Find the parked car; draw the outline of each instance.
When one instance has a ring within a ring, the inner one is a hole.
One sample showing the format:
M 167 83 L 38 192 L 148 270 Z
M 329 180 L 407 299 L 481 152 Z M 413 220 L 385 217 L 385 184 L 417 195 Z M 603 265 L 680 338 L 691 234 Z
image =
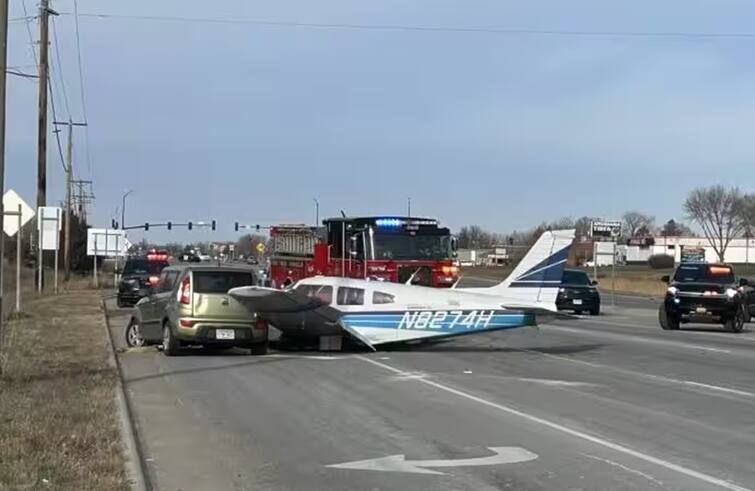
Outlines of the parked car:
M 737 280 L 732 266 L 727 264 L 681 263 L 672 277 L 664 276 L 661 280 L 669 284 L 664 300 L 659 309 L 659 323 L 664 330 L 678 330 L 683 323 L 698 322 L 722 324 L 729 331 L 740 332 L 755 310 L 755 291 L 744 278 Z
M 119 308 L 129 307 L 134 305 L 142 298 L 148 295 L 151 287 L 156 284 L 163 269 L 169 265 L 169 257 L 166 251 L 153 251 L 143 256 L 133 256 L 128 258 L 120 274 L 121 278 L 118 285 L 117 300 L 117 304 Z
M 243 305 L 226 293 L 231 289 L 242 286 L 255 285 L 257 281 L 253 270 L 243 266 L 222 266 L 197 263 L 185 263 L 164 269 L 156 285 L 147 296 L 136 304 L 126 331 L 126 340 L 129 346 L 142 346 L 146 344 L 162 344 L 163 353 L 168 356 L 176 355 L 180 347 L 195 345 L 222 347 L 240 347 L 249 349 L 255 355 L 266 354 L 268 346 L 268 327 L 266 322 L 250 313 Z
M 561 285 L 556 301 L 557 308 L 560 310 L 571 310 L 578 314 L 586 311 L 593 315 L 599 315 L 601 302 L 599 293 L 596 287 L 598 281 L 591 281 L 585 272 L 576 270 L 565 270 L 563 274 Z

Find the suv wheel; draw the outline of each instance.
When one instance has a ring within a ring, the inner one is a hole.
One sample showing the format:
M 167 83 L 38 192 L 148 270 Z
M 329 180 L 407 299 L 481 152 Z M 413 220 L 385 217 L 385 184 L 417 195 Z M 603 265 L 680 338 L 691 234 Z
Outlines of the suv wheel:
M 680 327 L 680 321 L 672 315 L 669 315 L 666 310 L 665 305 L 662 304 L 659 309 L 659 322 L 661 327 L 665 330 L 678 330 Z
M 168 322 L 163 325 L 163 353 L 167 356 L 176 356 L 178 352 L 178 342 L 173 333 Z
M 145 345 L 145 341 L 141 333 L 140 326 L 138 320 L 132 317 L 127 327 L 125 336 L 127 345 L 130 347 L 141 347 Z
M 269 342 L 265 341 L 264 342 L 253 345 L 250 349 L 251 356 L 252 355 L 259 356 L 266 355 L 268 351 L 268 343 Z
M 744 326 L 745 321 L 745 317 L 744 308 L 739 308 L 734 316 L 734 317 L 727 319 L 724 325 L 726 330 L 731 332 L 738 333 L 742 331 Z

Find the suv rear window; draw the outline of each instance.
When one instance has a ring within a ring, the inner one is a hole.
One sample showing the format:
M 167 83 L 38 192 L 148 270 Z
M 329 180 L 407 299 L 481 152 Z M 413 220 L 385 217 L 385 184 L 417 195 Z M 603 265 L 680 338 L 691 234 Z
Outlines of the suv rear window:
M 679 266 L 674 276 L 674 281 L 679 282 L 696 282 L 726 284 L 733 284 L 735 280 L 732 268 L 728 266 L 722 265 L 694 264 L 684 264 Z
M 578 271 L 573 271 L 565 270 L 563 273 L 562 284 L 569 285 L 590 285 L 589 279 L 586 273 Z
M 168 266 L 168 262 L 162 261 L 149 261 L 145 258 L 129 258 L 124 266 L 123 275 L 159 275 L 164 268 Z
M 254 285 L 254 279 L 251 272 L 228 271 L 193 271 L 193 292 L 203 294 L 214 294 L 227 293 L 230 289 L 238 287 Z

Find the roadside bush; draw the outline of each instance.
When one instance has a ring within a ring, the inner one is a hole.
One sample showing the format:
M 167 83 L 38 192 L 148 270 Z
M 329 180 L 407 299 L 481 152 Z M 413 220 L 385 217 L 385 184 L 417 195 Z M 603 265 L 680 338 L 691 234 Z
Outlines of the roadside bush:
M 672 269 L 674 266 L 674 257 L 666 254 L 656 254 L 651 256 L 648 260 L 649 266 L 653 269 Z

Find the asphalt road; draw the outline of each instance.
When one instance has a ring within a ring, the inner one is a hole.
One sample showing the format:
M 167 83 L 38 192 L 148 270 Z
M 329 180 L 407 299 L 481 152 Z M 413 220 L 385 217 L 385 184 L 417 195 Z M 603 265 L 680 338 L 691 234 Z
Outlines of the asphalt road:
M 193 350 L 171 359 L 151 348 L 121 353 L 128 392 L 132 400 L 151 480 L 160 490 L 328 489 L 401 490 L 411 489 L 612 490 L 732 490 L 755 489 L 755 334 L 751 329 L 738 335 L 703 326 L 671 333 L 658 329 L 655 309 L 635 306 L 614 308 L 599 318 L 561 319 L 540 327 L 457 338 L 446 342 L 373 353 L 324 354 L 315 352 L 278 352 L 260 358 L 234 353 Z M 122 341 L 126 312 L 115 311 L 110 319 L 115 336 Z

